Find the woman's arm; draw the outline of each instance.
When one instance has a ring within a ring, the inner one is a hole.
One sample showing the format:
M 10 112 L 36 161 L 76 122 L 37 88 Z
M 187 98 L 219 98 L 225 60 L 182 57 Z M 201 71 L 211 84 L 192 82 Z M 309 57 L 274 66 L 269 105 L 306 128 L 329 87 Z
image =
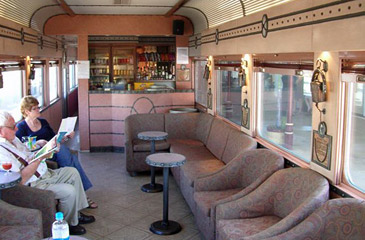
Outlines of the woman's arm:
M 18 122 L 17 127 L 18 129 L 16 133 L 16 137 L 20 140 L 21 140 L 23 136 L 28 136 L 29 134 L 27 133 L 25 123 L 26 125 L 25 121 L 23 121 L 19 123 Z

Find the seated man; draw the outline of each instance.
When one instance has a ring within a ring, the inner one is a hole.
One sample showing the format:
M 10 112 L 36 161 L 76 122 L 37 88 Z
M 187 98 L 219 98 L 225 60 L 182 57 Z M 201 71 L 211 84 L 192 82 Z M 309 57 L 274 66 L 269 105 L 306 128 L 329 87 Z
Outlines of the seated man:
M 79 173 L 74 167 L 67 167 L 54 170 L 48 169 L 46 163 L 41 159 L 35 161 L 29 164 L 32 154 L 21 142 L 15 135 L 17 128 L 13 117 L 8 112 L 0 111 L 0 158 L 9 160 L 12 164 L 11 171 L 18 172 L 21 174 L 22 179 L 21 183 L 36 188 L 49 190 L 55 193 L 55 197 L 60 201 L 58 207 L 60 211 L 64 213 L 65 219 L 70 225 L 70 235 L 80 235 L 86 233 L 85 228 L 79 225 L 94 222 L 95 218 L 92 216 L 88 216 L 78 212 L 88 206 L 88 204 L 86 196 Z

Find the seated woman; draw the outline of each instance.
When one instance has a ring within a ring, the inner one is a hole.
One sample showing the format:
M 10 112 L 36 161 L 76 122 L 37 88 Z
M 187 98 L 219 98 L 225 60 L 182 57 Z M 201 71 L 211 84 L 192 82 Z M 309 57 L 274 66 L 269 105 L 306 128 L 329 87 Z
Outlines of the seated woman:
M 32 96 L 25 96 L 21 101 L 20 108 L 21 112 L 25 119 L 17 124 L 17 129 L 16 136 L 21 140 L 25 136 L 36 136 L 37 140 L 42 139 L 49 141 L 51 139 L 55 136 L 55 133 L 48 123 L 45 119 L 40 118 L 40 109 L 38 105 L 39 103 L 37 99 Z M 83 185 L 85 191 L 92 187 L 92 184 L 88 178 L 81 165 L 78 159 L 77 155 L 71 153 L 68 147 L 62 144 L 59 152 L 55 154 L 51 160 L 56 161 L 60 167 L 65 167 L 67 166 L 76 168 L 80 174 Z M 89 208 L 96 208 L 99 206 L 97 204 L 88 198 Z M 70 133 L 72 134 L 65 135 L 64 140 L 74 137 L 74 132 Z

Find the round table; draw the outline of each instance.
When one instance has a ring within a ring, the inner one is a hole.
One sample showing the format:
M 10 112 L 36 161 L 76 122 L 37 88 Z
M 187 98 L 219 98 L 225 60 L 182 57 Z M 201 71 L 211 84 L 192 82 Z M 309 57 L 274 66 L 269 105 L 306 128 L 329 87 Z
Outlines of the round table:
M 168 133 L 160 131 L 146 131 L 138 134 L 138 138 L 142 140 L 146 140 L 151 142 L 151 154 L 155 154 L 155 141 L 159 140 L 163 140 L 167 139 L 168 135 Z M 142 186 L 141 190 L 148 193 L 152 193 L 161 192 L 163 188 L 164 187 L 160 184 L 156 184 L 155 181 L 155 169 L 152 165 L 151 168 L 151 182 Z
M 169 180 L 169 168 L 174 167 L 179 167 L 183 165 L 186 161 L 186 159 L 184 155 L 173 153 L 158 153 L 149 155 L 146 159 L 146 163 L 154 167 L 163 167 L 163 220 L 157 221 L 151 224 L 150 231 L 156 234 L 161 235 L 169 235 L 177 233 L 181 231 L 181 227 L 180 224 L 174 221 L 168 220 L 168 196 L 169 186 L 168 188 Z
M 21 174 L 17 172 L 9 172 L 8 174 L 4 171 L 0 171 L 0 200 L 1 198 L 1 189 L 4 189 L 13 187 L 18 183 L 21 181 Z

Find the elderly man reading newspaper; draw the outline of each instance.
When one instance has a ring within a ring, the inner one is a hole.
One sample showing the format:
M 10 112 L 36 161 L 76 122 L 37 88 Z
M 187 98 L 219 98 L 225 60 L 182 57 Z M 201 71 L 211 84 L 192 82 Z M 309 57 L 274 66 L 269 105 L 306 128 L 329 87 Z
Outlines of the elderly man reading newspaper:
M 13 117 L 8 112 L 0 111 L 0 158 L 7 159 L 12 163 L 11 171 L 18 172 L 21 174 L 22 179 L 21 183 L 36 188 L 49 190 L 55 193 L 56 198 L 59 202 L 58 209 L 63 212 L 66 219 L 70 226 L 70 234 L 75 235 L 80 235 L 86 233 L 85 228 L 79 225 L 94 222 L 95 220 L 94 216 L 89 216 L 79 213 L 80 210 L 86 208 L 88 204 L 86 196 L 79 173 L 74 167 L 66 167 L 54 170 L 48 169 L 46 163 L 43 161 L 47 156 L 42 157 L 32 162 L 33 153 L 28 150 L 15 135 L 17 128 Z

